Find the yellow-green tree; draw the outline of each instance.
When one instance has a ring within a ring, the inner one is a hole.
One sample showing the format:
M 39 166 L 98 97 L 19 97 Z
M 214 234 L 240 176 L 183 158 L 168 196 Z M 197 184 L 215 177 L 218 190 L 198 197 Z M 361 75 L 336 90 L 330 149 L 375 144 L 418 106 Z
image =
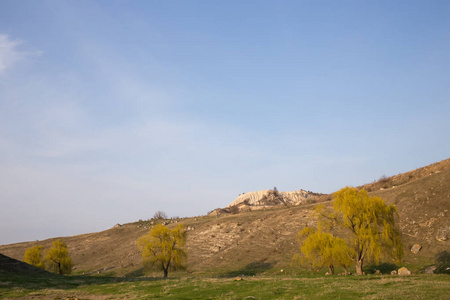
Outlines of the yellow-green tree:
M 335 265 L 340 265 L 345 268 L 345 273 L 347 273 L 347 266 L 353 262 L 348 255 L 351 251 L 344 240 L 324 231 L 320 228 L 316 230 L 310 227 L 305 227 L 297 236 L 300 246 L 300 253 L 294 254 L 294 260 L 304 266 L 319 270 L 327 266 L 330 274 L 333 275 Z
M 324 219 L 332 220 L 333 224 L 346 231 L 350 237 L 348 245 L 353 249 L 353 255 L 352 257 L 356 264 L 356 275 L 363 275 L 363 265 L 365 260 L 370 260 L 378 264 L 380 257 L 393 257 L 398 263 L 403 255 L 403 247 L 399 230 L 394 219 L 397 215 L 397 210 L 395 206 L 386 204 L 383 199 L 377 196 L 369 196 L 365 190 L 357 190 L 356 188 L 346 187 L 333 194 L 334 204 L 334 212 L 330 213 L 322 212 L 322 216 L 327 217 Z
M 29 264 L 45 270 L 45 265 L 43 259 L 43 246 L 33 246 L 29 248 L 25 251 L 23 261 Z
M 168 274 L 169 268 L 173 268 L 182 267 L 186 258 L 185 243 L 186 245 L 186 233 L 182 224 L 180 224 L 171 230 L 167 227 L 161 224 L 159 224 L 150 230 L 148 234 L 138 240 L 138 245 L 141 250 L 144 263 L 153 265 L 156 264 L 164 271 L 164 278 L 167 278 Z
M 47 265 L 48 270 L 62 275 L 65 274 L 70 274 L 73 266 L 67 247 L 65 242 L 59 239 L 52 242 L 52 246 L 47 252 L 44 259 Z

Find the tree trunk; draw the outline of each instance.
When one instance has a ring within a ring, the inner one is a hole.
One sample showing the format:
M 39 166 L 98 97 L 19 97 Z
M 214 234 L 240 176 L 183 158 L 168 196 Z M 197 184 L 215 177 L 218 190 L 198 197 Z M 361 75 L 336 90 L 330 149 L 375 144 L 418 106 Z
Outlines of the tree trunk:
M 329 265 L 329 273 L 330 275 L 334 275 L 334 266 L 333 265 Z
M 169 261 L 168 261 L 166 266 L 165 267 L 163 262 L 164 277 L 165 278 L 169 277 L 168 276 L 168 272 L 170 265 L 171 261 L 169 258 Z
M 363 271 L 362 268 L 363 264 L 363 260 L 362 259 L 358 259 L 356 262 L 356 275 L 363 275 Z
M 348 275 L 349 273 L 347 268 L 344 264 L 343 266 L 344 270 L 344 275 Z

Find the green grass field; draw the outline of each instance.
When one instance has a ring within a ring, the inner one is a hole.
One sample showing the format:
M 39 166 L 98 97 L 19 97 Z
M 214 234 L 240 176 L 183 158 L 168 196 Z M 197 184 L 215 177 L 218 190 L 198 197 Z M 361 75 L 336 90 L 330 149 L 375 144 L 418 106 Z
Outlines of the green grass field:
M 66 277 L 54 276 L 32 276 L 9 273 L 1 271 L 0 276 L 0 299 L 12 298 L 29 299 L 328 299 L 332 298 L 337 299 L 450 299 L 450 277 L 446 275 L 415 275 L 404 277 L 385 275 L 347 276 L 304 276 L 300 277 L 288 276 L 257 276 L 245 277 L 240 281 L 230 278 L 173 277 L 165 280 L 160 278 L 134 278 L 70 276 Z

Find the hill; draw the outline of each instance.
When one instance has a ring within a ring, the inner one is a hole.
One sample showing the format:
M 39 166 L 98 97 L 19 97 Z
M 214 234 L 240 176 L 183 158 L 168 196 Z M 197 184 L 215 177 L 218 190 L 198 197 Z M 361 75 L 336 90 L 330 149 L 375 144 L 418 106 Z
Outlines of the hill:
M 317 204 L 306 204 L 298 206 L 278 206 L 273 209 L 240 212 L 235 214 L 229 213 L 174 220 L 167 220 L 169 228 L 179 222 L 184 223 L 188 231 L 187 247 L 188 253 L 188 273 L 194 274 L 235 275 L 239 274 L 278 273 L 282 270 L 286 273 L 297 273 L 299 268 L 291 266 L 292 256 L 297 249 L 296 234 L 305 226 L 315 226 L 316 218 L 313 209 Z M 399 213 L 399 223 L 404 239 L 407 254 L 404 263 L 417 272 L 422 267 L 433 263 L 437 254 L 450 248 L 449 234 L 450 186 L 450 159 L 429 166 L 388 178 L 389 186 L 380 181 L 363 186 L 371 190 L 370 195 L 378 195 L 397 206 Z M 62 238 L 68 245 L 75 267 L 74 273 L 82 274 L 105 273 L 117 275 L 141 275 L 143 271 L 140 254 L 136 244 L 137 239 L 147 233 L 151 225 L 150 221 L 140 221 L 112 228 L 101 232 Z M 26 248 L 38 244 L 48 248 L 54 238 L 39 242 L 29 242 L 0 246 L 0 252 L 16 259 L 22 259 Z M 412 254 L 410 248 L 418 242 L 423 248 L 416 254 Z
M 54 274 L 38 268 L 18 260 L 4 255 L 0 253 L 0 271 L 6 272 L 21 273 L 29 275 L 54 275 Z

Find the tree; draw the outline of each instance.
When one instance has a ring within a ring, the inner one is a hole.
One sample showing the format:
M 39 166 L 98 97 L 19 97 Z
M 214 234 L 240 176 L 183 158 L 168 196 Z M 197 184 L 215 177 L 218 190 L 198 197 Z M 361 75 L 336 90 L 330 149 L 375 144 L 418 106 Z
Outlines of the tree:
M 166 213 L 162 211 L 160 211 L 160 210 L 156 212 L 153 217 L 154 220 L 163 220 L 168 218 Z
M 383 199 L 377 196 L 369 196 L 365 190 L 357 190 L 356 188 L 346 187 L 333 194 L 334 204 L 334 213 L 321 213 L 322 216 L 329 220 L 340 229 L 346 230 L 350 237 L 349 244 L 353 250 L 352 257 L 356 264 L 356 274 L 360 275 L 364 274 L 362 268 L 365 260 L 371 260 L 378 263 L 381 256 L 392 257 L 399 263 L 403 255 L 403 247 L 399 230 L 394 219 L 397 215 L 397 210 L 395 206 L 386 204 Z
M 300 253 L 296 253 L 294 256 L 294 260 L 305 266 L 320 270 L 325 266 L 328 267 L 330 275 L 334 275 L 334 266 L 339 265 L 343 266 L 347 274 L 347 267 L 352 261 L 347 253 L 351 251 L 344 240 L 324 231 L 320 228 L 316 230 L 310 227 L 306 227 L 296 236 L 300 244 Z
M 152 264 L 150 265 L 158 264 L 164 272 L 164 278 L 167 278 L 168 274 L 169 268 L 173 268 L 182 267 L 186 257 L 185 245 L 186 243 L 186 233 L 182 224 L 180 224 L 172 230 L 161 224 L 159 224 L 152 228 L 147 235 L 138 240 L 138 245 L 142 252 L 144 264 Z
M 45 260 L 47 264 L 49 270 L 53 272 L 61 274 L 61 275 L 66 274 L 70 274 L 73 266 L 67 247 L 66 243 L 59 239 L 52 242 L 52 246 L 47 252 L 45 256 Z
M 278 196 L 278 191 L 277 187 L 274 187 L 273 189 L 274 195 Z
M 42 249 L 43 251 L 43 246 L 34 246 L 29 248 L 25 251 L 24 258 L 24 262 L 34 266 L 45 270 L 45 265 L 43 260 L 43 256 Z

